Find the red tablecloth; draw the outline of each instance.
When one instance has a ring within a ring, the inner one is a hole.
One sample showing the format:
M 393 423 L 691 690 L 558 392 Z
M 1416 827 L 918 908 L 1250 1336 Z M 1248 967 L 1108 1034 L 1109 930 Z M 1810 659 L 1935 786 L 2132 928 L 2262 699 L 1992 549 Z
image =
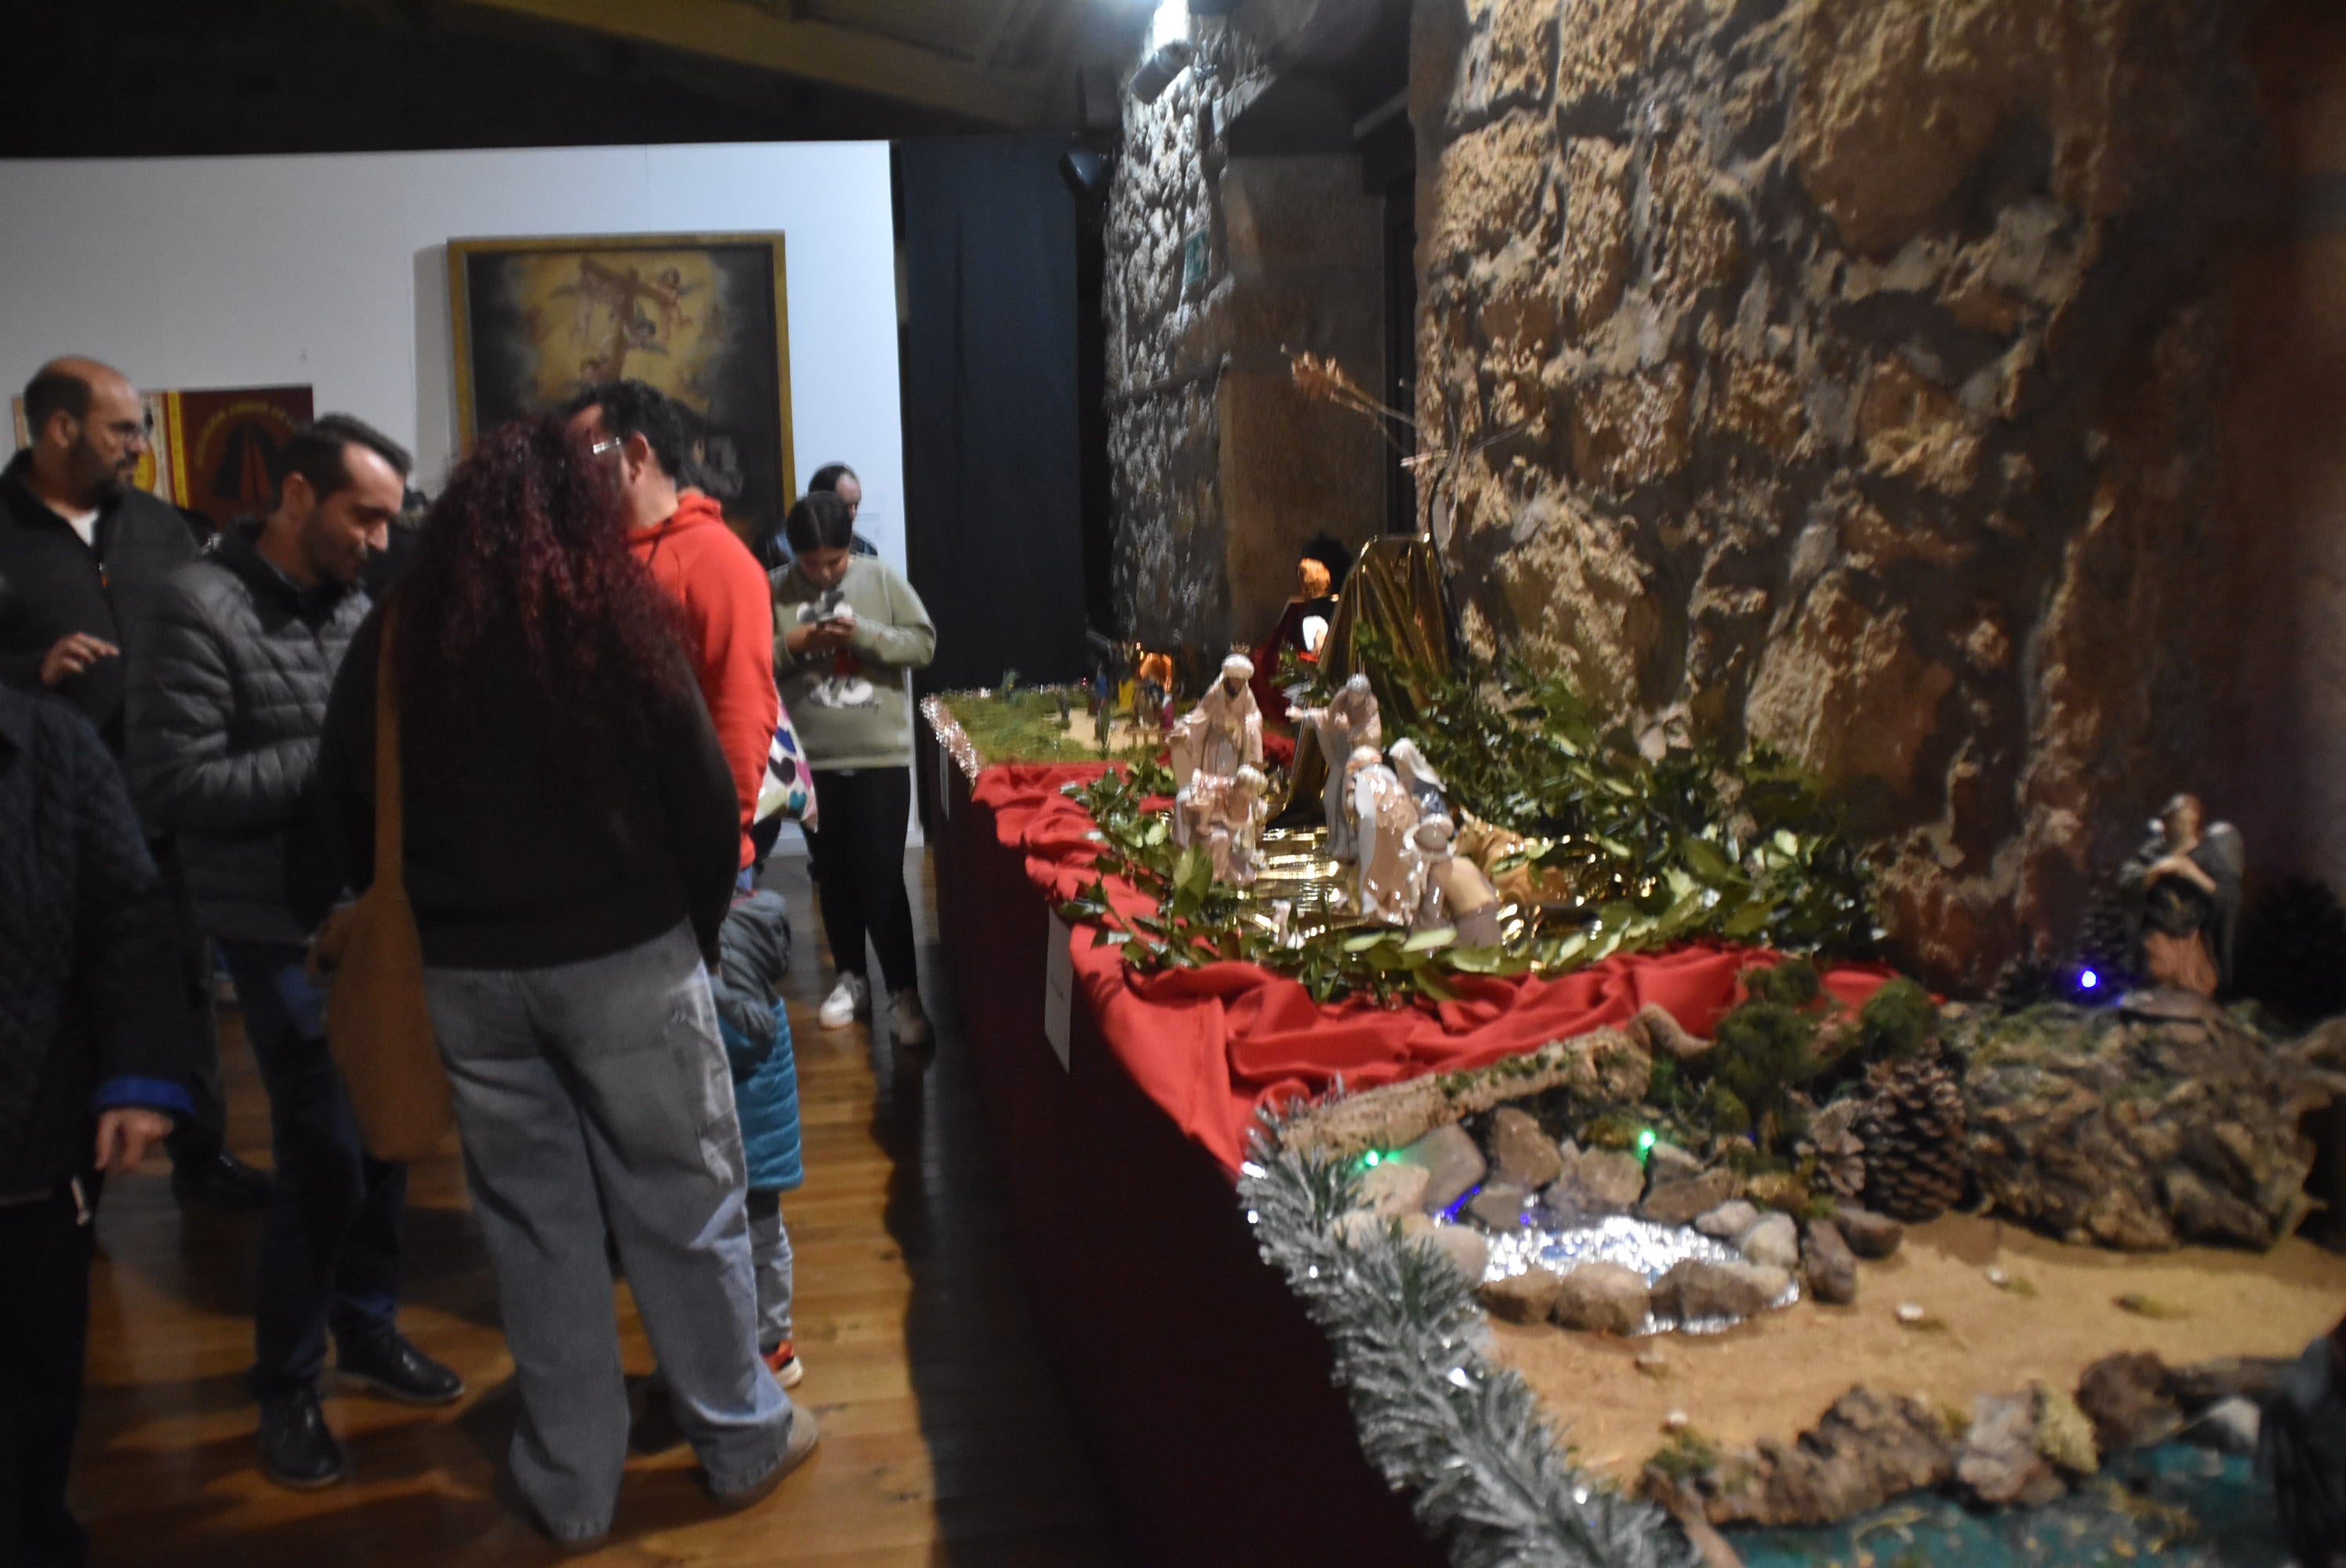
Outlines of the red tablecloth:
M 1319 1005 L 1300 983 L 1250 963 L 1229 962 L 1144 974 L 1128 970 L 1117 945 L 1094 948 L 1079 929 L 1073 948 L 1076 977 L 1098 1014 L 1102 1033 L 1137 1083 L 1192 1138 L 1234 1173 L 1260 1106 L 1324 1092 L 1340 1074 L 1350 1088 L 1365 1088 L 1438 1071 L 1471 1068 L 1629 1018 L 1646 1004 L 1658 1003 L 1691 1031 L 1706 1034 L 1737 999 L 1737 975 L 1745 968 L 1779 960 L 1769 951 L 1706 942 L 1651 954 L 1626 954 L 1556 979 L 1458 976 L 1459 1000 L 1431 1007 L 1384 1008 L 1366 999 Z M 982 771 L 972 798 L 992 809 L 1001 843 L 1023 853 L 1028 878 L 1056 901 L 1069 898 L 1096 877 L 1093 821 L 1060 787 L 1099 776 L 1103 765 L 999 765 Z M 1855 1006 L 1870 997 L 1892 972 L 1874 965 L 1828 970 L 1824 983 L 1838 999 Z M 1109 879 L 1111 900 L 1121 911 L 1154 913 L 1151 903 L 1117 879 Z

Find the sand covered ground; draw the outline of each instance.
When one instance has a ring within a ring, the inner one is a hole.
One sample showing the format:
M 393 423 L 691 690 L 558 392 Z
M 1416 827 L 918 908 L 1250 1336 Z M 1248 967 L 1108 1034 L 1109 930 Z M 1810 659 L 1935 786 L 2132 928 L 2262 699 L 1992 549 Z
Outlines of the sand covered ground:
M 1716 1336 L 1610 1339 L 1557 1329 L 1493 1324 L 1496 1353 L 1537 1389 L 1585 1463 L 1627 1481 L 1663 1441 L 1668 1412 L 1683 1410 L 1699 1432 L 1729 1448 L 1748 1446 L 1765 1435 L 1790 1441 L 1854 1384 L 1968 1410 L 1975 1394 L 2016 1391 L 2039 1380 L 2071 1392 L 2091 1362 L 2117 1351 L 2153 1351 L 2172 1366 L 2238 1356 L 2292 1356 L 2346 1315 L 2346 1258 L 2295 1238 L 2265 1255 L 2193 1248 L 2161 1254 L 2127 1254 L 2063 1245 L 1992 1219 L 1950 1217 L 1909 1230 L 1900 1252 L 1885 1261 L 1861 1264 L 1859 1304 L 1841 1308 L 1802 1302 Z M 1912 1301 L 1926 1309 L 1930 1326 L 1911 1329 L 1898 1321 L 1898 1307 Z M 2147 1317 L 2115 1304 L 2127 1294 L 2148 1298 L 2167 1316 Z M 1636 1358 L 1658 1350 L 1668 1365 L 1660 1377 L 1637 1369 Z M 1989 1283 L 1991 1267 L 2007 1271 L 2013 1288 Z

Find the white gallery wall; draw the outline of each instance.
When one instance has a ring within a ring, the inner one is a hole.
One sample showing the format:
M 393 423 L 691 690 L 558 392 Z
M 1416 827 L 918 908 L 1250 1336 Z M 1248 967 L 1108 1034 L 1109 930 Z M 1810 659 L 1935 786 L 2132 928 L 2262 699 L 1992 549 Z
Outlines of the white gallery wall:
M 889 151 L 884 143 L 797 143 L 129 160 L 0 162 L 0 389 L 17 389 L 47 357 L 85 352 L 120 367 L 137 385 L 154 390 L 310 383 L 319 409 L 352 412 L 413 447 L 423 487 L 435 492 L 456 447 L 445 244 L 453 237 L 775 231 L 785 233 L 797 489 L 826 460 L 848 461 L 866 484 L 860 527 L 898 567 L 904 565 L 896 279 Z

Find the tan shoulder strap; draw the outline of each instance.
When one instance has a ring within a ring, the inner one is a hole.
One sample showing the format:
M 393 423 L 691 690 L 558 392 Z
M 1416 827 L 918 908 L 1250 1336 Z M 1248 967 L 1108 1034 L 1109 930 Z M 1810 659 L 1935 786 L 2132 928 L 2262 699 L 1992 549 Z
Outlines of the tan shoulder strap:
M 403 831 L 394 644 L 396 611 L 386 606 L 382 624 L 378 655 L 376 716 L 374 881 L 395 888 L 403 884 Z

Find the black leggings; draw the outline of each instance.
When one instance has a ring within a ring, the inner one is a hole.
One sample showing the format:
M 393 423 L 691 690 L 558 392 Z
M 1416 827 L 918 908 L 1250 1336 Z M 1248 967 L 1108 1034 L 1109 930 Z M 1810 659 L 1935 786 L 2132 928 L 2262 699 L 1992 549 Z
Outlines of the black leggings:
M 916 988 L 914 933 L 903 866 L 911 798 L 911 774 L 907 767 L 840 771 L 815 770 L 811 773 L 820 826 L 807 832 L 811 872 L 834 964 L 842 974 L 864 975 L 866 935 L 876 950 L 887 989 L 891 993 Z

